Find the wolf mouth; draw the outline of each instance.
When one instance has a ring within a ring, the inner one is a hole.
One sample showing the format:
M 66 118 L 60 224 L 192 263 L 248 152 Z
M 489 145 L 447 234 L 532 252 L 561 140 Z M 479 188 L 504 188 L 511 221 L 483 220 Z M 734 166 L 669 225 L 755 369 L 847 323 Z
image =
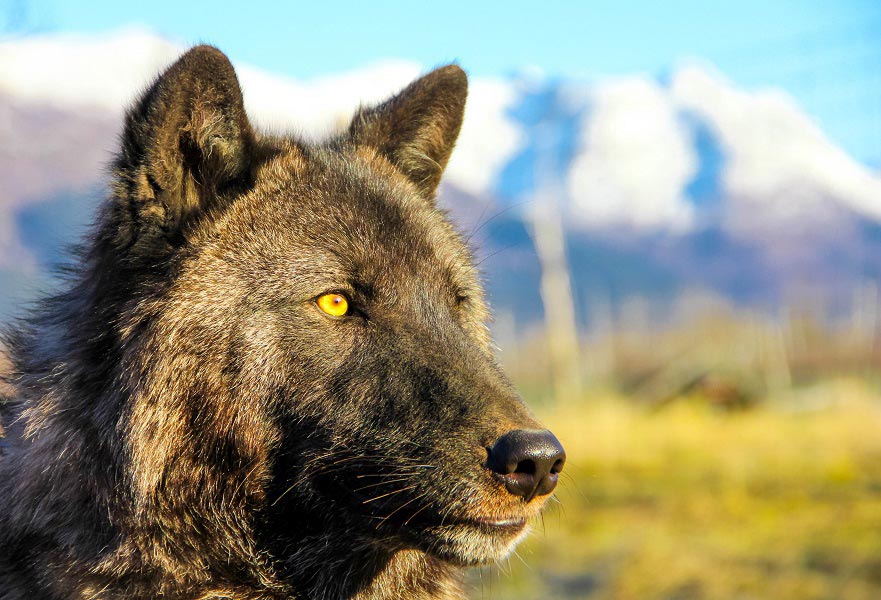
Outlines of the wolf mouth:
M 338 476 L 327 478 L 319 484 L 325 494 L 344 502 L 357 510 L 359 514 L 373 521 L 377 530 L 389 527 L 412 533 L 439 528 L 462 528 L 494 536 L 503 535 L 516 535 L 523 531 L 528 521 L 527 515 L 512 515 L 500 516 L 489 514 L 469 514 L 465 511 L 450 511 L 450 507 L 441 507 L 432 502 L 423 500 L 426 492 L 411 494 L 409 489 L 394 487 L 387 489 L 374 488 L 374 493 L 367 497 L 356 487 L 352 488 L 349 478 Z
M 505 531 L 520 532 L 526 525 L 527 519 L 522 517 L 516 518 L 505 518 L 505 519 L 489 517 L 481 517 L 471 520 L 465 520 L 460 523 L 492 531 Z
M 452 516 L 428 515 L 421 519 L 411 519 L 402 524 L 403 529 L 456 528 L 463 528 L 493 535 L 506 534 L 518 535 L 526 526 L 529 520 L 525 516 L 509 517 L 502 518 L 491 516 L 474 516 L 470 515 Z
M 456 536 L 460 535 L 475 536 L 479 539 L 486 540 L 488 555 L 492 553 L 492 548 L 498 543 L 506 543 L 520 538 L 526 530 L 528 521 L 525 517 L 500 519 L 492 517 L 466 517 L 457 520 L 447 519 L 444 525 L 440 526 L 436 524 L 424 527 L 423 531 L 430 533 L 440 531 L 444 531 L 450 535 Z

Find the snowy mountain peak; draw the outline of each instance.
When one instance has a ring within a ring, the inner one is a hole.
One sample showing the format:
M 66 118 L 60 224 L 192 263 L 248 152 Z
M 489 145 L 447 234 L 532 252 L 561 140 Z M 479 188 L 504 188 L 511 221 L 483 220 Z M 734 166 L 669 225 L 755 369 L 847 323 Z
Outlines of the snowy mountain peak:
M 874 220 L 881 220 L 881 178 L 861 165 L 832 143 L 790 97 L 778 91 L 767 90 L 751 93 L 736 89 L 720 75 L 707 69 L 692 66 L 679 69 L 672 79 L 670 94 L 677 106 L 697 116 L 707 124 L 717 139 L 725 156 L 724 195 L 748 201 L 750 211 L 758 211 L 760 218 L 774 220 L 810 217 L 824 201 L 833 201 Z
M 564 202 L 575 223 L 588 228 L 626 227 L 635 230 L 685 231 L 720 216 L 718 198 L 729 198 L 731 218 L 739 220 L 760 216 L 765 222 L 812 217 L 820 203 L 833 202 L 874 220 L 881 220 L 881 179 L 835 146 L 791 99 L 777 91 L 746 92 L 738 89 L 710 68 L 691 64 L 675 70 L 665 83 L 641 76 L 608 78 L 595 84 L 548 80 L 534 70 L 506 79 L 473 78 L 463 131 L 448 172 L 448 183 L 471 195 L 512 200 L 547 192 Z M 100 36 L 48 35 L 0 42 L 0 92 L 25 105 L 45 105 L 80 113 L 102 110 L 118 115 L 148 83 L 180 54 L 184 48 L 144 29 L 130 28 Z M 247 65 L 237 65 L 249 112 L 258 125 L 273 131 L 293 131 L 322 138 L 344 125 L 358 105 L 379 102 L 420 75 L 420 65 L 404 61 L 387 61 L 352 72 L 303 81 L 277 76 Z

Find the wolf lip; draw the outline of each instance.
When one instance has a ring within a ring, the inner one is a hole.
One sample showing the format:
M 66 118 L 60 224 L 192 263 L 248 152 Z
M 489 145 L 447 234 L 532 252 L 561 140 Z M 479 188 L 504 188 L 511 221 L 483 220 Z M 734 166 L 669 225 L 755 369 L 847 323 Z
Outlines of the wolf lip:
M 487 517 L 480 517 L 478 518 L 464 521 L 464 524 L 475 526 L 485 529 L 500 530 L 519 530 L 526 526 L 526 518 L 510 518 L 506 519 Z

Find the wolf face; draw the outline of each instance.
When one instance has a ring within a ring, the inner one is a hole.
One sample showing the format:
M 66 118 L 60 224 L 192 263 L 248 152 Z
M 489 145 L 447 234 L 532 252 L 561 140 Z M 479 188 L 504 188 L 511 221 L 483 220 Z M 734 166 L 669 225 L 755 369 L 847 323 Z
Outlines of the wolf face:
M 218 50 L 203 45 L 188 52 L 151 87 L 127 117 L 111 200 L 104 206 L 77 281 L 44 309 L 54 320 L 51 343 L 25 328 L 11 338 L 26 428 L 21 454 L 40 452 L 55 477 L 82 475 L 86 467 L 51 460 L 72 442 L 101 478 L 81 499 L 98 521 L 94 544 L 47 552 L 68 569 L 66 589 L 95 590 L 113 580 L 122 594 L 142 590 L 270 589 L 310 597 L 399 597 L 418 581 L 424 594 L 443 595 L 450 565 L 473 565 L 503 557 L 518 541 L 553 489 L 566 457 L 560 444 L 531 415 L 494 361 L 486 326 L 488 314 L 478 276 L 466 244 L 434 205 L 434 195 L 461 125 L 467 89 L 466 75 L 455 65 L 433 71 L 378 107 L 360 110 L 345 133 L 321 145 L 255 134 L 248 121 L 232 65 Z M 63 531 L 74 526 L 75 515 L 62 512 L 47 521 Z M 75 417 L 54 410 L 60 397 L 79 413 Z M 17 493 L 34 494 L 36 483 L 21 483 Z M 5 544 L 22 548 L 22 536 L 12 533 Z M 87 546 L 102 549 L 86 560 Z M 77 435 L 62 439 L 60 427 Z

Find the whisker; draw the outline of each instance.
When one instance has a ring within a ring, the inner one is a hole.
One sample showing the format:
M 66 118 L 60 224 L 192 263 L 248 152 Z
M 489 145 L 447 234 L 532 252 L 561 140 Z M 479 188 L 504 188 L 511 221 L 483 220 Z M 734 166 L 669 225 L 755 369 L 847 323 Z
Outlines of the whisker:
M 414 485 L 403 488 L 390 492 L 374 497 L 368 500 L 363 501 L 362 504 L 367 504 L 380 499 L 410 490 L 415 489 L 418 485 Z
M 406 477 L 387 481 L 382 481 L 375 483 L 373 483 L 356 488 L 352 491 L 360 491 L 366 489 L 383 485 L 388 485 L 399 482 L 410 481 L 412 477 Z
M 483 263 L 493 257 L 501 253 L 515 248 L 519 244 L 509 244 L 487 255 L 483 256 L 480 260 L 474 263 L 473 269 L 477 269 Z
M 388 473 L 366 473 L 355 475 L 355 479 L 373 478 L 384 477 L 396 477 L 405 475 L 409 477 L 415 476 L 419 472 L 407 473 L 402 470 L 401 471 Z
M 526 200 L 511 204 L 500 210 L 495 213 L 472 230 L 465 241 L 466 244 L 470 242 L 474 235 L 480 231 L 485 226 L 506 213 L 514 209 L 530 203 L 534 201 L 533 199 Z M 479 219 L 483 217 L 488 206 L 487 204 L 480 216 Z
M 496 559 L 495 564 L 500 573 L 504 574 L 506 577 L 510 577 L 509 566 L 507 567 L 502 564 L 501 560 L 497 560 Z
M 419 514 L 425 510 L 429 507 L 429 504 L 425 504 L 425 505 L 414 513 L 404 522 L 404 526 L 408 525 L 412 519 L 413 519 Z
M 354 460 L 368 460 L 373 459 L 388 460 L 392 458 L 387 455 L 359 455 L 355 456 L 350 456 L 335 461 L 329 464 L 334 465 L 341 464 L 346 462 L 350 462 Z M 398 457 L 394 457 L 395 462 L 406 462 L 414 459 L 409 459 Z
M 585 502 L 590 502 L 587 496 L 584 492 L 576 479 L 569 473 L 563 470 L 560 474 L 567 478 L 570 486 L 576 490 L 576 491 L 581 497 Z
M 516 549 L 512 551 L 512 553 L 517 559 L 519 559 L 522 564 L 526 566 L 527 569 L 532 570 L 532 568 L 520 555 L 519 553 Z
M 386 465 L 380 464 L 372 464 L 368 462 L 361 467 L 370 467 L 371 469 L 382 468 L 387 468 L 393 472 L 385 474 L 369 474 L 372 476 L 395 476 L 401 474 L 415 475 L 427 469 L 432 467 L 424 465 L 396 465 L 390 464 Z M 358 468 L 358 463 L 343 464 L 339 463 L 335 463 L 317 468 L 313 467 L 306 470 L 311 475 L 322 475 L 349 470 L 354 468 Z
M 565 506 L 562 501 L 552 496 L 551 498 L 555 501 L 555 508 L 559 517 L 562 513 L 563 518 L 567 516 Z
M 377 529 L 381 527 L 385 522 L 395 514 L 410 504 L 426 496 L 430 492 L 425 492 L 417 496 L 408 501 L 397 508 L 391 513 L 382 519 L 378 525 L 377 524 Z

